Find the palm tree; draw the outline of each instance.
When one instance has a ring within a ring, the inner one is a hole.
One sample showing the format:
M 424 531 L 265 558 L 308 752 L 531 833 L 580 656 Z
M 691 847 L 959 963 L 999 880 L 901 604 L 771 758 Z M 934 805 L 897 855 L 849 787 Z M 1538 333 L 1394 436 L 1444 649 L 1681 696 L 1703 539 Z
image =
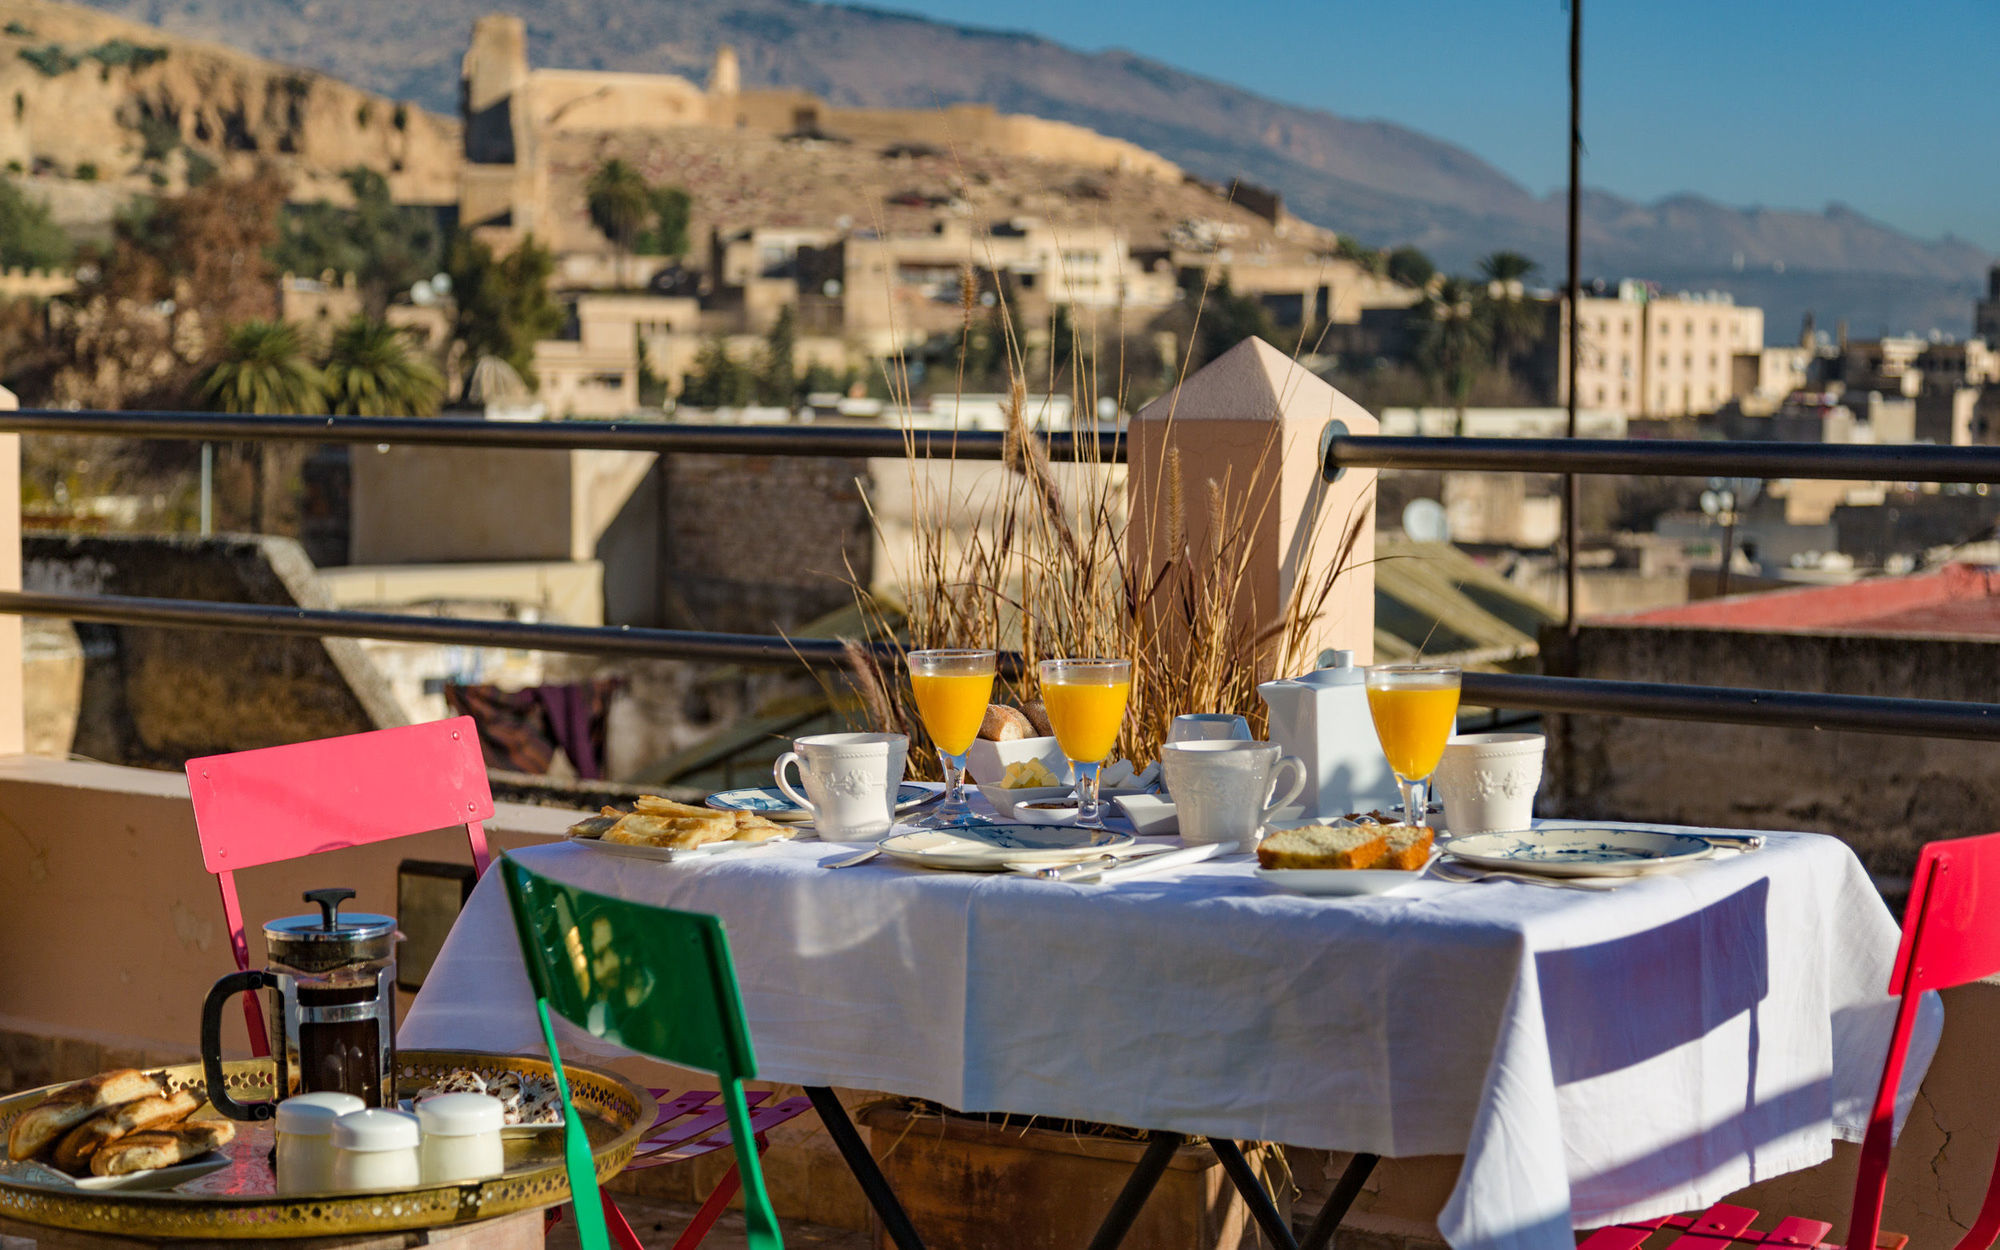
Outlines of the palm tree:
M 364 416 L 432 416 L 438 412 L 444 393 L 444 381 L 438 367 L 412 345 L 404 330 L 385 321 L 357 315 L 332 334 L 324 374 L 334 412 Z
M 586 185 L 586 205 L 591 220 L 622 253 L 628 256 L 653 210 L 653 199 L 646 180 L 636 169 L 619 159 L 605 161 L 591 176 Z
M 1425 298 L 1413 356 L 1419 371 L 1436 390 L 1449 399 L 1455 410 L 1454 432 L 1461 437 L 1465 432 L 1465 407 L 1473 384 L 1490 351 L 1490 329 L 1476 302 L 1473 282 L 1457 276 L 1443 278 Z
M 1486 285 L 1480 311 L 1487 324 L 1494 363 L 1504 375 L 1511 377 L 1511 366 L 1515 358 L 1539 341 L 1546 328 L 1543 306 L 1524 300 L 1520 283 L 1539 268 L 1536 262 L 1521 253 L 1501 250 L 1480 259 L 1479 268 Z
M 203 380 L 199 392 L 214 411 L 250 414 L 318 414 L 326 412 L 326 378 L 312 362 L 306 341 L 297 327 L 288 323 L 253 319 L 229 330 L 222 352 Z
M 326 411 L 326 381 L 312 362 L 307 343 L 297 327 L 288 323 L 253 319 L 231 328 L 216 363 L 211 366 L 200 386 L 200 395 L 214 411 L 249 414 L 320 414 Z M 266 481 L 268 462 L 263 441 L 252 444 L 252 523 L 262 532 L 272 528 L 266 506 L 273 494 Z

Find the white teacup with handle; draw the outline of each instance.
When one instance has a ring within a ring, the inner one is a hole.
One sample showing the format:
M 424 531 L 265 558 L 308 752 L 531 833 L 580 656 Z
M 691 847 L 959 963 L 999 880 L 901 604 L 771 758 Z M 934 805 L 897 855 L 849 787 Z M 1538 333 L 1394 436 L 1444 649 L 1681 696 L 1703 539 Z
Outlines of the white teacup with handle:
M 834 733 L 801 737 L 774 764 L 775 784 L 787 797 L 811 813 L 817 834 L 826 841 L 878 841 L 893 828 L 895 798 L 903 780 L 909 738 L 899 733 Z M 786 773 L 792 765 L 799 769 L 805 793 L 795 790 Z
M 1278 746 L 1266 742 L 1231 740 L 1200 740 L 1166 744 L 1162 749 L 1162 773 L 1174 800 L 1181 839 L 1186 844 L 1233 842 L 1250 845 L 1269 817 L 1297 797 L 1307 781 L 1302 760 L 1283 754 Z M 1278 782 L 1288 768 L 1292 776 L 1289 786 L 1281 787 Z

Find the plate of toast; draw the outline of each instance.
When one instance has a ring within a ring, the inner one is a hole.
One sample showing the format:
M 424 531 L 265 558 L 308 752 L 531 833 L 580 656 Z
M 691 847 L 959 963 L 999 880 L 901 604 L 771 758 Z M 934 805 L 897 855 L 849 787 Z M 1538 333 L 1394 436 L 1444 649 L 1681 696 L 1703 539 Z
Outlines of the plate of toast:
M 1305 825 L 1270 832 L 1258 845 L 1258 877 L 1279 888 L 1303 894 L 1334 897 L 1384 894 L 1418 880 L 1432 857 L 1436 835 L 1431 827 L 1384 823 L 1352 816 L 1333 823 Z
M 610 807 L 572 825 L 565 834 L 569 840 L 606 852 L 662 861 L 741 850 L 796 836 L 796 830 L 752 811 L 718 811 L 655 796 L 639 796 L 630 812 Z
M 189 1090 L 169 1090 L 156 1078 L 134 1069 L 119 1069 L 54 1089 L 43 1101 L 18 1115 L 9 1127 L 6 1156 L 22 1178 L 92 1190 L 165 1188 L 228 1166 L 229 1159 L 219 1150 L 235 1138 L 236 1130 L 230 1120 L 192 1117 L 203 1101 Z

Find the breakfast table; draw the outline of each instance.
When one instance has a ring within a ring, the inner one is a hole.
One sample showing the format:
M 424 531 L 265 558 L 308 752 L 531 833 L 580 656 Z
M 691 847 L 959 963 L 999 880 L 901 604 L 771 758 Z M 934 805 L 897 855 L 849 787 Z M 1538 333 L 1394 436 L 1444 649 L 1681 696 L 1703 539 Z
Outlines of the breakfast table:
M 682 863 L 649 863 L 569 841 L 512 852 L 534 871 L 611 896 L 720 916 L 730 937 L 762 1078 L 816 1088 L 840 1085 L 927 1099 L 960 1110 L 1064 1117 L 1166 1132 L 1388 1156 L 1462 1155 L 1462 1170 L 1437 1222 L 1458 1249 L 1574 1247 L 1573 1230 L 1703 1207 L 1752 1182 L 1825 1161 L 1836 1139 L 1859 1140 L 1895 1009 L 1885 991 L 1899 930 L 1860 863 L 1842 841 L 1808 833 L 1770 833 L 1758 851 L 1725 851 L 1675 872 L 1633 878 L 1613 889 L 1559 888 L 1513 880 L 1417 880 L 1389 895 L 1303 898 L 1260 881 L 1248 854 L 1220 857 L 1105 886 L 908 867 L 887 857 L 833 872 L 858 846 L 801 839 Z M 539 1052 L 535 1014 L 497 873 L 475 889 L 400 1030 L 399 1045 Z M 1943 1012 L 1933 998 L 1922 1013 L 1898 1109 L 1905 1113 L 1936 1045 Z M 585 1063 L 618 1057 L 618 1049 L 572 1029 L 561 1038 L 565 1056 Z

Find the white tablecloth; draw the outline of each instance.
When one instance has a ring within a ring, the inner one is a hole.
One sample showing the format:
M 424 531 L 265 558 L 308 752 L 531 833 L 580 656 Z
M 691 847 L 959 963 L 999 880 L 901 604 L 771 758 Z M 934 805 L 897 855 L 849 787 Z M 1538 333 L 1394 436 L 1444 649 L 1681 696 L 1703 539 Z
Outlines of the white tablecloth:
M 886 860 L 832 873 L 819 866 L 849 850 L 811 840 L 671 866 L 566 844 L 518 852 L 533 869 L 609 895 L 720 915 L 730 935 L 762 1076 L 787 1083 L 851 1086 L 926 1098 L 963 1110 L 1039 1114 L 1386 1155 L 1463 1154 L 1466 1162 L 1439 1224 L 1454 1247 L 1573 1247 L 1572 1228 L 1701 1207 L 1751 1182 L 1827 1159 L 1834 1137 L 1858 1138 L 1886 1045 L 1894 1004 L 1884 995 L 1898 930 L 1851 851 L 1829 837 L 1775 833 L 1764 851 L 1719 858 L 1602 894 L 1507 883 L 1419 883 L 1408 894 L 1348 900 L 1310 899 L 1266 889 L 1243 856 L 1102 888 L 913 869 Z M 402 1046 L 537 1051 L 539 1036 L 497 873 L 478 886 L 401 1029 Z M 1908 1072 L 1904 1108 L 1927 1066 L 1942 1020 L 1934 1001 L 1922 1017 Z M 565 1053 L 582 1060 L 617 1052 L 571 1030 Z

